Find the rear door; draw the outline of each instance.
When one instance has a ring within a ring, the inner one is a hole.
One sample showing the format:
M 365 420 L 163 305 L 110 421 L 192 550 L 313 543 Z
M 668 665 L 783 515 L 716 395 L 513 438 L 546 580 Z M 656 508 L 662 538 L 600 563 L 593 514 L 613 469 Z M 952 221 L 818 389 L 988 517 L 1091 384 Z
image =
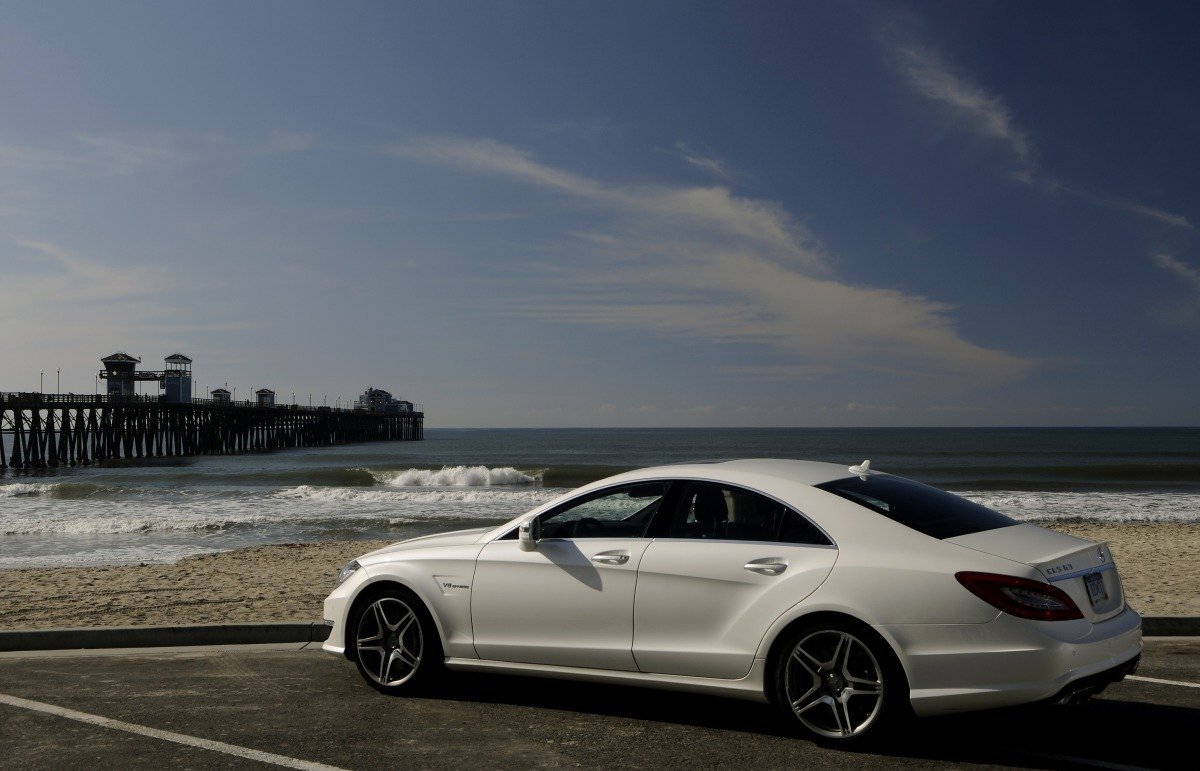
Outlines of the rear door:
M 829 575 L 838 553 L 829 538 L 801 514 L 762 494 L 733 486 L 704 482 L 689 482 L 683 487 L 664 537 L 655 537 L 643 555 L 638 574 L 633 619 L 633 656 L 643 672 L 734 679 L 747 675 L 765 631 L 779 616 L 813 592 Z

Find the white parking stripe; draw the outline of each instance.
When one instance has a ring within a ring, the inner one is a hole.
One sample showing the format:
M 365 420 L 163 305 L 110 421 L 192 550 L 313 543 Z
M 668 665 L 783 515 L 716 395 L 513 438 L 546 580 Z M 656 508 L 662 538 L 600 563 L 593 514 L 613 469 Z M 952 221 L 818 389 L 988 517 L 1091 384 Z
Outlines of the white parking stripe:
M 1127 675 L 1125 679 L 1130 680 L 1172 685 L 1195 688 L 1200 688 L 1200 683 L 1195 683 L 1162 679 L 1132 675 Z
M 1127 765 L 1094 759 L 1040 752 L 1019 753 L 1029 757 L 1047 758 L 1061 764 L 1067 764 L 1087 766 L 1097 768 L 1106 769 L 1110 771 L 1154 771 L 1145 767 Z
M 102 727 L 140 735 L 284 767 L 312 771 L 344 771 L 336 767 L 297 759 L 225 743 L 152 728 L 100 716 L 94 715 L 0 693 L 0 703 L 19 708 L 45 713 Z

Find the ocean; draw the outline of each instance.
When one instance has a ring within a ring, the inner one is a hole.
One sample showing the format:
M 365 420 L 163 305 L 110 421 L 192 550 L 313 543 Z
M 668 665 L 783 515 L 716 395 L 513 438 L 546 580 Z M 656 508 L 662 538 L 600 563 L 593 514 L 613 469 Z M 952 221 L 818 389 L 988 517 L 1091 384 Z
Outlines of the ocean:
M 870 458 L 873 469 L 895 473 L 953 491 L 1024 521 L 1200 522 L 1200 429 L 984 429 L 427 429 L 424 442 L 388 442 L 238 455 L 156 459 L 30 473 L 0 472 L 0 568 L 170 562 L 189 555 L 263 544 L 366 539 L 402 539 L 425 533 L 501 523 L 576 486 L 630 468 L 676 462 L 751 457 L 801 458 L 851 464 Z

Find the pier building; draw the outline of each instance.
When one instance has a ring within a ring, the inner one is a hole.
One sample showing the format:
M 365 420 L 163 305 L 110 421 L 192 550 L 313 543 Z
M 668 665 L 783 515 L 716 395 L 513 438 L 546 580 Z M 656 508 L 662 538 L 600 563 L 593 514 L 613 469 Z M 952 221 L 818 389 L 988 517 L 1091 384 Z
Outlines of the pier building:
M 181 353 L 175 353 L 165 358 L 163 371 L 138 370 L 137 366 L 142 360 L 123 352 L 117 352 L 101 359 L 104 369 L 100 371 L 99 377 L 107 382 L 107 395 L 114 397 L 128 397 L 137 396 L 136 383 L 141 382 L 155 382 L 163 393 L 164 400 L 169 403 L 192 403 L 192 359 Z
M 358 399 L 354 408 L 361 411 L 405 414 L 414 412 L 414 406 L 412 402 L 395 398 L 390 392 L 372 387 L 366 390 Z

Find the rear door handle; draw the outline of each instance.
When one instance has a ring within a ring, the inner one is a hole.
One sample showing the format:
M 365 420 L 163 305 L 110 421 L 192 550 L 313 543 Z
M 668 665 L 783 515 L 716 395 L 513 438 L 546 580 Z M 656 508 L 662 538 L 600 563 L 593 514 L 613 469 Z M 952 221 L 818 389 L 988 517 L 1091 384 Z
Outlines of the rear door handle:
M 778 575 L 784 572 L 788 566 L 787 560 L 782 558 L 774 557 L 769 557 L 750 561 L 743 566 L 745 570 L 765 575 Z
M 592 561 L 603 564 L 618 565 L 624 564 L 629 561 L 630 555 L 628 551 L 622 550 L 612 550 L 595 554 L 591 557 Z

